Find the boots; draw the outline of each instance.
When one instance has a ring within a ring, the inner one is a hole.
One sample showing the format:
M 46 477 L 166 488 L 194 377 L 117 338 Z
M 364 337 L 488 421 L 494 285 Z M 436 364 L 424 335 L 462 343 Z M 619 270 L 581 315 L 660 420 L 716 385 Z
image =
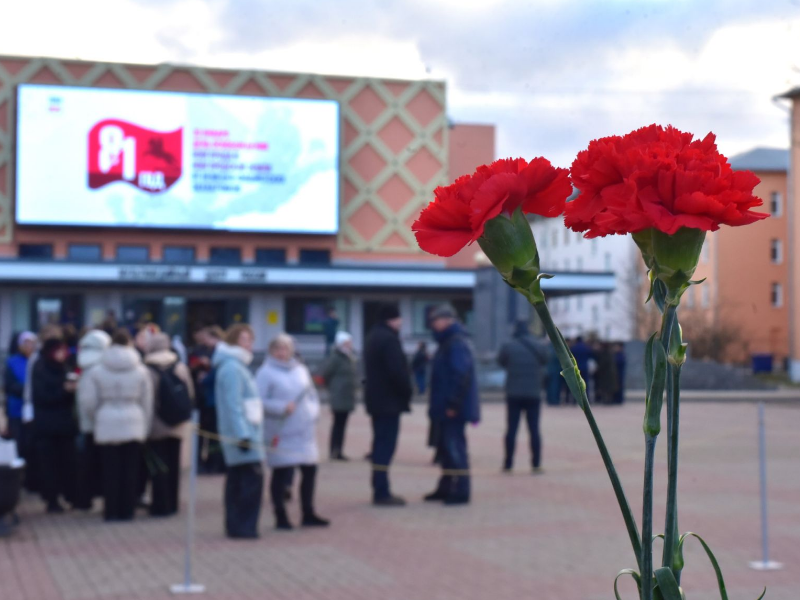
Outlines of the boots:
M 275 508 L 275 518 L 276 522 L 275 527 L 278 530 L 292 530 L 293 526 L 289 520 L 286 510 L 282 507 L 283 508 Z
M 312 511 L 304 514 L 302 521 L 302 525 L 305 527 L 327 527 L 330 525 L 330 521 L 320 517 Z

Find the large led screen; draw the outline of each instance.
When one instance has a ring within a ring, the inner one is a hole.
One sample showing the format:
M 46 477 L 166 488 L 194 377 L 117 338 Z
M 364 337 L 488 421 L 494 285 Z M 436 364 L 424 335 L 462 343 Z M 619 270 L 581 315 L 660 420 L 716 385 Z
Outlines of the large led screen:
M 19 85 L 17 108 L 16 217 L 19 224 L 141 227 L 333 234 L 338 230 L 339 169 L 339 107 L 335 101 L 247 97 L 33 85 Z

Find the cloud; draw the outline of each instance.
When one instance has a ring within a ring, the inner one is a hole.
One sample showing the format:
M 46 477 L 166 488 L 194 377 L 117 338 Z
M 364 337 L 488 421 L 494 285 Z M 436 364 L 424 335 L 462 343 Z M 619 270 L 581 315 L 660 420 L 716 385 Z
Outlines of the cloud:
M 498 124 L 498 154 L 547 155 L 563 165 L 593 137 L 623 132 L 650 122 L 672 123 L 701 135 L 710 129 L 718 133 L 722 151 L 739 151 L 755 145 L 787 145 L 787 114 L 773 104 L 770 97 L 800 82 L 800 4 L 795 0 L 551 0 L 359 0 L 271 2 L 260 0 L 115 0 L 113 15 L 102 0 L 74 0 L 70 3 L 49 2 L 49 19 L 38 19 L 36 2 L 13 3 L 3 9 L 10 22 L 37 22 L 37 28 L 9 29 L 0 41 L 0 53 L 52 55 L 127 62 L 177 62 L 223 67 L 410 78 L 446 79 L 451 119 Z

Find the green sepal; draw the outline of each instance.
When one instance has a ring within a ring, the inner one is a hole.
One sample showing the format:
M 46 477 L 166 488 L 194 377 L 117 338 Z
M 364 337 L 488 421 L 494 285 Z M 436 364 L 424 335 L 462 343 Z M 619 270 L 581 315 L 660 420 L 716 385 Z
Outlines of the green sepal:
M 632 569 L 624 569 L 619 572 L 615 578 L 614 583 L 614 591 L 616 600 L 622 600 L 619 594 L 618 589 L 618 580 L 624 575 L 629 575 L 633 578 L 636 583 L 639 594 L 641 597 L 641 579 L 640 574 L 636 571 Z
M 539 285 L 540 276 L 539 254 L 529 222 L 518 207 L 510 217 L 504 214 L 487 221 L 484 226 L 484 233 L 478 240 L 480 247 L 506 282 L 515 289 L 523 293 L 532 302 L 545 301 Z
M 663 600 L 685 600 L 685 596 L 670 568 L 666 567 L 662 567 L 655 570 L 654 575 L 658 585 L 658 590 Z
M 661 280 L 666 286 L 666 303 L 678 306 L 682 295 L 689 286 L 692 277 L 696 269 L 707 232 L 693 228 L 683 227 L 671 235 L 664 233 L 654 228 L 650 228 L 636 233 L 632 237 L 639 248 L 646 266 L 652 272 L 651 281 Z
M 660 417 L 663 404 L 664 390 L 666 386 L 667 364 L 667 357 L 662 343 L 648 342 L 649 353 L 646 349 L 645 360 L 645 367 L 647 376 L 648 364 L 652 370 L 651 381 L 647 393 L 645 408 L 645 416 L 643 428 L 645 435 L 655 437 L 660 433 L 661 427 Z

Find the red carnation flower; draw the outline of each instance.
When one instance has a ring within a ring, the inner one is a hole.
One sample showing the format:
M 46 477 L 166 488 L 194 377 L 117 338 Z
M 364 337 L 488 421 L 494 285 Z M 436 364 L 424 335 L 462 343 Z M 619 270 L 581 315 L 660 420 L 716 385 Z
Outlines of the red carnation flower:
M 664 128 L 655 124 L 634 131 L 624 136 L 612 136 L 592 141 L 586 150 L 579 153 L 571 168 L 572 181 L 581 194 L 565 208 L 565 224 L 575 231 L 586 232 L 587 238 L 616 234 L 636 233 L 652 227 L 672 236 L 682 227 L 714 232 L 723 224 L 733 226 L 745 225 L 767 217 L 767 214 L 749 211 L 763 202 L 751 193 L 760 180 L 750 171 L 733 171 L 726 159 L 717 149 L 714 134 L 710 133 L 702 140 L 693 140 L 692 134 L 682 132 L 671 126 Z
M 563 213 L 566 199 L 572 191 L 568 176 L 568 170 L 553 167 L 549 161 L 541 157 L 534 159 L 529 163 L 523 159 L 502 159 L 478 168 L 474 174 L 460 177 L 452 185 L 436 188 L 434 201 L 425 208 L 412 226 L 420 247 L 427 252 L 446 257 L 452 256 L 465 246 L 477 240 L 483 234 L 485 223 L 501 214 L 511 215 L 518 207 L 524 213 L 553 217 Z

